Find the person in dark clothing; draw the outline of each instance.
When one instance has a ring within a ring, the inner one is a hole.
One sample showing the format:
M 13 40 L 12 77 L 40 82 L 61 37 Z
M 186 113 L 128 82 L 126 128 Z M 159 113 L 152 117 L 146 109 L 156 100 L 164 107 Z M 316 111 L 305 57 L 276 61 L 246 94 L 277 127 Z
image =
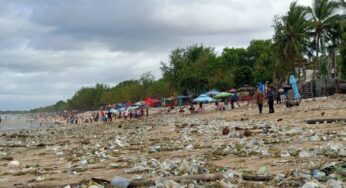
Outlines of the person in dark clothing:
M 195 113 L 195 108 L 192 104 L 189 109 L 189 110 L 191 114 Z
M 231 105 L 232 111 L 234 108 L 234 102 L 235 104 L 237 97 L 235 92 L 234 94 L 231 98 Z
M 268 99 L 269 113 L 274 113 L 274 93 L 273 88 L 271 88 L 268 90 L 267 99 Z
M 107 120 L 108 122 L 112 122 L 112 114 L 110 110 L 108 110 L 107 115 Z
M 280 89 L 278 89 L 276 95 L 276 100 L 277 104 L 281 104 L 281 94 Z

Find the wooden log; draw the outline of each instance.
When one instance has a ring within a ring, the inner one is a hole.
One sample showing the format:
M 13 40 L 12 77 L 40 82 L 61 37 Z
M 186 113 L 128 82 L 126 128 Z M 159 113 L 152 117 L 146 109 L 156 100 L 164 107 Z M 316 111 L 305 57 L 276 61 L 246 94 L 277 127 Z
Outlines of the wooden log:
M 339 122 L 343 121 L 346 122 L 346 118 L 329 118 L 325 119 L 314 119 L 306 120 L 306 123 L 309 124 L 326 123 L 324 122 L 328 123 Z
M 243 180 L 250 181 L 271 181 L 272 179 L 272 177 L 270 176 L 266 176 L 250 175 L 243 175 L 242 178 Z
M 20 144 L 9 144 L 5 145 L 1 144 L 0 147 L 28 147 L 26 145 Z
M 178 182 L 189 180 L 204 181 L 214 181 L 222 179 L 223 175 L 221 174 L 202 174 L 198 175 L 180 176 L 175 177 L 171 177 L 163 178 L 167 180 L 172 180 Z M 132 180 L 129 185 L 128 187 L 133 187 L 146 186 L 155 185 L 155 178 L 150 178 L 150 179 Z

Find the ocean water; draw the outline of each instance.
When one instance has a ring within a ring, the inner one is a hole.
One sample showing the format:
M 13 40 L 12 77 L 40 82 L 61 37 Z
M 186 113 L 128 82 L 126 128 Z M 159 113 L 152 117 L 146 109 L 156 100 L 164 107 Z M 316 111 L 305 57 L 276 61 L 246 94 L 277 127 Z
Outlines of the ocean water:
M 43 123 L 42 123 L 32 117 L 28 115 L 20 115 L 4 114 L 0 114 L 1 119 L 0 128 L 0 132 L 13 132 L 23 130 L 40 128 L 45 127 L 48 125 Z

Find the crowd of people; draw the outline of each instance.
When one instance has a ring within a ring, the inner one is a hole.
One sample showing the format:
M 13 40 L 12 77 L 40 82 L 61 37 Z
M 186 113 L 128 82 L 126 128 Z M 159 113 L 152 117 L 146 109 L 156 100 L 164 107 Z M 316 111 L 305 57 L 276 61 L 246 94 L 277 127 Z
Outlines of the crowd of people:
M 268 110 L 269 113 L 275 113 L 274 104 L 276 100 L 276 104 L 280 104 L 284 102 L 287 108 L 288 108 L 295 105 L 299 105 L 299 101 L 293 101 L 288 99 L 288 93 L 283 89 L 282 88 L 276 89 L 272 86 L 267 88 L 263 91 L 258 88 L 258 90 L 254 95 L 256 102 L 258 106 L 259 113 L 262 114 L 263 112 L 263 107 L 265 103 L 266 102 L 267 102 Z M 229 97 L 226 97 L 220 100 L 216 100 L 214 104 L 215 104 L 215 110 L 220 111 L 222 111 L 233 110 L 238 101 L 237 93 L 233 93 L 233 95 Z M 191 103 L 188 108 L 189 112 L 192 114 L 204 112 L 203 103 L 197 103 L 198 107 L 196 109 L 193 103 Z M 173 106 L 169 106 L 167 111 L 168 113 L 173 112 L 174 108 Z M 183 113 L 185 108 L 187 108 L 187 106 L 183 106 L 179 108 L 179 112 Z
M 282 88 L 275 90 L 275 88 L 273 87 L 269 87 L 265 92 L 258 90 L 256 95 L 256 99 L 260 115 L 263 111 L 263 106 L 266 99 L 267 101 L 268 106 L 269 110 L 269 113 L 275 113 L 274 106 L 275 99 L 277 104 L 281 104 L 283 100 L 285 100 L 285 104 L 287 108 L 291 107 L 295 105 L 299 105 L 299 102 L 301 101 L 296 101 L 288 100 L 288 98 L 287 94 L 284 94 L 284 90 Z
M 99 121 L 106 123 L 110 123 L 116 119 L 139 119 L 143 117 L 149 115 L 149 106 L 145 105 L 138 106 L 134 106 L 130 102 L 120 107 L 115 104 L 112 104 L 101 107 L 98 111 L 93 113 L 87 118 L 83 117 L 79 117 L 76 115 L 71 115 L 66 118 L 67 122 L 71 124 L 76 124 L 81 122 L 86 123 L 98 122 Z M 296 105 L 295 103 L 287 100 L 287 93 L 285 93 L 283 89 L 276 89 L 276 91 L 274 87 L 267 87 L 264 91 L 259 88 L 255 95 L 254 95 L 258 106 L 259 114 L 263 113 L 263 107 L 266 100 L 269 109 L 269 113 L 275 113 L 274 104 L 276 99 L 277 104 L 281 104 L 284 99 L 286 102 L 286 106 L 289 107 Z M 215 101 L 215 110 L 220 111 L 234 110 L 238 101 L 237 93 L 235 91 L 230 97 L 226 97 Z M 191 114 L 201 113 L 205 111 L 203 103 L 198 103 L 196 108 L 192 102 L 189 104 L 185 104 L 179 108 L 179 112 L 181 113 L 185 112 L 186 107 Z M 175 105 L 169 105 L 166 113 L 175 113 Z
M 112 113 L 111 109 L 113 109 L 108 107 L 104 108 L 101 108 L 97 114 L 94 114 L 95 120 L 95 121 L 100 120 L 103 122 L 107 123 L 108 122 L 109 123 L 118 118 L 119 119 L 120 119 L 124 118 L 125 120 L 128 119 L 138 119 L 149 115 L 148 107 L 141 107 L 134 109 L 130 109 L 128 106 L 123 109 L 125 110 L 115 112 L 113 111 Z
M 76 113 L 64 113 L 61 115 L 66 121 L 69 125 L 70 124 L 89 123 L 98 122 L 110 123 L 117 119 L 137 119 L 141 118 L 145 116 L 149 116 L 149 109 L 148 107 L 144 105 L 140 106 L 129 106 L 133 104 L 127 104 L 122 107 L 117 106 L 114 104 L 109 104 L 111 105 L 101 106 L 97 112 L 93 112 L 88 116 L 87 117 Z

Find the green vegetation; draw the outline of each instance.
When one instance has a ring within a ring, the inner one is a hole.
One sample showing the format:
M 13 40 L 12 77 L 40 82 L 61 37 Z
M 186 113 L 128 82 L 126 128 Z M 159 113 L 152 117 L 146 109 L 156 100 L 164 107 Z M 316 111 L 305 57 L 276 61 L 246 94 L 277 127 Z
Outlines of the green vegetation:
M 82 110 L 96 109 L 101 105 L 112 103 L 143 100 L 147 97 L 157 98 L 193 94 L 199 94 L 210 89 L 228 90 L 232 87 L 240 87 L 246 84 L 252 85 L 260 82 L 279 83 L 286 82 L 290 74 L 295 74 L 300 80 L 306 76 L 305 69 L 314 69 L 314 77 L 325 78 L 335 76 L 330 74 L 332 68 L 336 69 L 336 75 L 346 80 L 346 36 L 345 1 L 319 0 L 314 0 L 311 7 L 306 7 L 299 5 L 295 2 L 291 4 L 287 13 L 281 16 L 276 16 L 273 23 L 274 33 L 273 39 L 263 40 L 253 40 L 247 48 L 224 48 L 221 54 L 216 53 L 214 48 L 201 45 L 194 45 L 173 50 L 169 56 L 169 62 L 161 62 L 162 78 L 158 80 L 149 72 L 144 74 L 137 80 L 126 80 L 113 87 L 97 83 L 94 87 L 85 87 L 78 90 L 72 98 L 66 101 L 60 101 L 51 106 L 32 110 L 33 112 L 48 111 L 71 110 L 75 109 Z M 312 62 L 307 65 L 303 62 Z

